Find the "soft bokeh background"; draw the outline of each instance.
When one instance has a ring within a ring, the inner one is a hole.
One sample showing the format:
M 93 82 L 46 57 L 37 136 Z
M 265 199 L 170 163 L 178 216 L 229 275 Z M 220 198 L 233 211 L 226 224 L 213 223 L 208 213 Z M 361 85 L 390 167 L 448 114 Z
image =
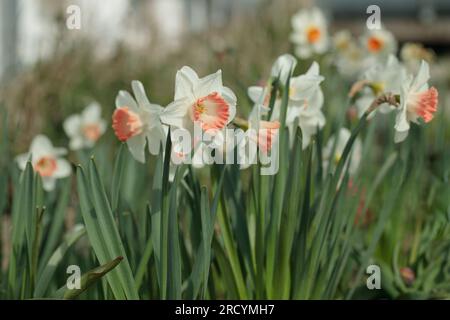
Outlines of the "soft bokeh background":
M 331 32 L 345 28 L 357 36 L 365 31 L 366 9 L 369 4 L 379 4 L 383 24 L 394 33 L 400 42 L 418 41 L 432 47 L 438 55 L 440 66 L 433 69 L 433 78 L 448 81 L 448 65 L 445 55 L 450 45 L 450 3 L 446 1 L 373 1 L 225 0 L 111 0 L 107 2 L 82 0 L 63 1 L 55 0 L 0 0 L 0 74 L 1 78 L 0 101 L 9 111 L 12 136 L 16 135 L 15 127 L 27 128 L 15 137 L 15 148 L 23 150 L 35 134 L 42 132 L 54 137 L 57 143 L 64 139 L 60 123 L 68 114 L 79 111 L 92 100 L 100 101 L 106 115 L 110 114 L 118 89 L 128 89 L 131 79 L 141 80 L 147 88 L 151 101 L 165 106 L 172 100 L 175 71 L 184 65 L 190 65 L 202 75 L 220 68 L 224 70 L 225 83 L 235 91 L 240 99 L 239 112 L 246 116 L 249 106 L 245 93 L 247 87 L 265 78 L 275 57 L 292 49 L 288 39 L 290 28 L 290 18 L 299 8 L 318 5 L 325 11 L 330 20 Z M 82 30 L 67 30 L 65 9 L 71 4 L 77 4 L 81 7 Z M 305 69 L 309 62 L 300 62 L 300 69 Z

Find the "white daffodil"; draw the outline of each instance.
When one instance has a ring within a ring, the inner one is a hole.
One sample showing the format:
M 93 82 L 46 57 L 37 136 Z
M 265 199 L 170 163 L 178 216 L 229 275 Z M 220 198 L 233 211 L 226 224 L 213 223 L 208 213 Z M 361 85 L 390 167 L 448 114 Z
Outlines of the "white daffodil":
M 84 109 L 81 114 L 70 115 L 63 123 L 63 127 L 67 135 L 70 139 L 69 148 L 73 150 L 77 150 L 85 148 L 89 148 L 93 147 L 97 140 L 102 136 L 106 129 L 106 122 L 101 117 L 101 108 L 99 104 L 95 102 L 93 102 Z
M 383 28 L 382 29 L 370 30 L 362 36 L 361 41 L 363 46 L 368 53 L 373 56 L 380 57 L 384 56 L 385 57 L 391 54 L 395 54 L 397 50 L 397 43 L 395 38 L 393 34 L 389 31 Z
M 305 74 L 296 77 L 292 77 L 290 81 L 289 96 L 286 118 L 286 125 L 288 126 L 291 138 L 294 136 L 297 125 L 301 128 L 303 137 L 303 149 L 308 146 L 312 136 L 321 128 L 325 125 L 325 118 L 321 110 L 324 100 L 323 93 L 320 87 L 321 82 L 325 79 L 319 73 L 319 65 L 314 61 L 311 66 Z M 250 98 L 255 104 L 258 103 L 268 108 L 270 97 L 270 92 L 269 88 L 259 87 L 254 86 L 247 89 Z M 281 97 L 277 97 L 275 102 L 270 120 L 275 121 L 280 120 Z
M 178 71 L 176 76 L 175 93 L 174 101 L 163 110 L 161 117 L 164 124 L 186 129 L 192 132 L 195 121 L 203 130 L 212 132 L 224 129 L 228 123 L 232 121 L 236 112 L 236 103 L 237 99 L 233 92 L 222 84 L 222 74 L 220 70 L 203 78 L 199 78 L 196 72 L 189 67 L 185 66 Z
M 42 177 L 43 186 L 46 191 L 50 191 L 54 189 L 56 180 L 70 175 L 72 170 L 69 162 L 60 157 L 68 152 L 65 148 L 55 148 L 47 137 L 43 135 L 37 135 L 33 140 L 30 147 L 29 152 L 17 156 L 16 161 L 21 170 L 25 169 L 27 161 L 31 158 L 31 163 L 35 172 L 36 172 Z
M 271 78 L 275 78 L 279 77 L 279 81 L 280 81 L 282 85 L 285 85 L 287 81 L 288 77 L 292 76 L 292 74 L 297 64 L 297 59 L 293 56 L 289 54 L 284 54 L 280 56 L 279 56 L 274 63 L 271 70 Z
M 362 79 L 367 82 L 368 88 L 364 89 L 361 96 L 355 103 L 357 107 L 359 116 L 361 117 L 376 97 L 382 93 L 400 94 L 401 87 L 407 77 L 406 69 L 403 66 L 394 55 L 390 55 L 385 63 L 377 63 L 367 70 Z M 384 103 L 376 109 L 383 113 L 387 113 L 395 109 L 394 107 Z M 374 116 L 374 112 L 369 116 Z
M 324 172 L 326 173 L 330 167 L 330 165 L 333 171 L 340 160 L 343 154 L 346 145 L 350 138 L 351 134 L 349 130 L 345 128 L 341 128 L 337 135 L 337 141 L 336 139 L 336 135 L 331 136 L 323 150 L 323 164 Z M 352 147 L 351 153 L 346 162 L 345 166 L 348 167 L 348 173 L 353 176 L 357 171 L 360 164 L 362 153 L 362 145 L 361 141 L 358 137 L 354 143 Z
M 293 30 L 290 37 L 291 42 L 296 46 L 295 52 L 298 57 L 304 58 L 308 58 L 315 54 L 324 54 L 328 48 L 329 42 L 326 19 L 322 12 L 319 8 L 313 7 L 315 8 L 301 10 L 293 16 L 291 22 Z
M 150 153 L 155 155 L 159 153 L 161 145 L 165 143 L 166 135 L 166 131 L 161 122 L 160 116 L 163 109 L 160 105 L 150 103 L 147 97 L 142 83 L 138 81 L 132 81 L 132 87 L 135 99 L 126 91 L 120 91 L 116 98 L 116 109 L 113 114 L 112 119 L 112 126 L 116 135 L 121 142 L 125 140 L 131 153 L 136 160 L 143 163 L 145 162 L 145 147 L 147 141 L 148 147 Z
M 422 59 L 429 63 L 432 63 L 435 57 L 433 50 L 425 48 L 422 44 L 418 43 L 406 43 L 401 47 L 400 57 L 407 67 L 409 71 L 413 72 L 417 72 L 420 66 Z
M 395 126 L 395 137 L 394 139 L 396 143 L 403 141 L 407 137 L 410 126 L 410 122 L 418 123 L 420 118 L 426 123 L 430 122 L 433 118 L 434 114 L 437 110 L 438 100 L 438 91 L 433 87 L 429 88 L 428 81 L 430 77 L 428 63 L 422 61 L 418 72 L 415 78 L 409 76 L 402 86 L 400 94 L 400 105 L 398 109 Z
M 351 34 L 348 30 L 338 31 L 333 37 L 333 41 L 335 50 L 334 62 L 340 74 L 348 78 L 353 78 L 357 77 L 361 70 L 363 66 L 364 62 L 365 54 L 363 50 L 355 40 Z
M 315 62 L 314 62 L 306 73 L 297 77 L 293 77 L 291 83 L 289 97 L 289 103 L 286 118 L 286 125 L 288 126 L 291 138 L 293 138 L 297 126 L 299 126 L 302 132 L 302 147 L 306 148 L 309 144 L 312 136 L 317 133 L 317 130 L 324 127 L 326 120 L 321 110 L 324 102 L 324 97 L 320 85 L 324 78 L 319 72 L 319 65 Z

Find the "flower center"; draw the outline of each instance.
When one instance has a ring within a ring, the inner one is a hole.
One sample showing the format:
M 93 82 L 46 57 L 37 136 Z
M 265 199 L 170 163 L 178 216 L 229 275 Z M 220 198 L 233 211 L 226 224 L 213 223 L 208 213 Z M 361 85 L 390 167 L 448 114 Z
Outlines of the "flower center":
M 97 124 L 90 124 L 83 126 L 82 131 L 85 137 L 89 140 L 94 142 L 98 140 L 101 134 L 100 126 Z
M 309 43 L 315 43 L 320 39 L 321 33 L 320 29 L 314 26 L 312 26 L 307 29 L 307 39 Z
M 120 141 L 125 141 L 141 133 L 143 128 L 143 124 L 138 114 L 130 110 L 125 106 L 119 108 L 114 111 L 112 118 L 113 121 L 112 126 L 114 130 L 116 135 Z
M 383 48 L 384 44 L 382 40 L 376 37 L 370 37 L 367 42 L 368 50 L 371 52 L 376 53 L 378 52 Z
M 268 154 L 268 153 L 272 148 L 274 139 L 277 134 L 280 127 L 279 121 L 259 121 L 259 128 L 257 138 L 253 134 L 249 137 L 254 141 L 256 141 L 260 149 L 264 154 Z
M 433 86 L 431 88 L 425 91 L 410 94 L 410 96 L 408 99 L 408 109 L 414 112 L 426 122 L 430 122 L 433 118 L 434 114 L 437 110 L 438 98 L 438 92 Z
M 35 163 L 34 167 L 35 171 L 39 173 L 41 177 L 51 177 L 57 168 L 57 164 L 55 159 L 51 157 L 42 157 Z
M 225 127 L 228 121 L 229 115 L 229 107 L 225 100 L 217 92 L 213 92 L 207 96 L 199 99 L 195 102 L 192 108 L 193 121 L 199 122 L 202 129 L 206 131 L 211 129 L 216 130 L 221 129 Z

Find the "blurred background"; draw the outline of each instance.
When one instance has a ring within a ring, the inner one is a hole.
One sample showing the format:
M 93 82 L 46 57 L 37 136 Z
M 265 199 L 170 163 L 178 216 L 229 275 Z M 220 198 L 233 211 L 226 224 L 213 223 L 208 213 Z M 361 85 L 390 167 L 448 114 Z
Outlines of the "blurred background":
M 267 78 L 272 63 L 278 55 L 293 50 L 289 41 L 290 17 L 300 9 L 316 5 L 323 9 L 330 22 L 330 34 L 346 28 L 356 37 L 366 31 L 367 7 L 376 3 L 381 9 L 381 21 L 395 36 L 400 44 L 407 42 L 421 42 L 438 56 L 440 64 L 432 77 L 448 84 L 448 53 L 450 42 L 450 0 L 403 0 L 387 1 L 361 0 L 317 1 L 295 0 L 108 0 L 0 0 L 0 104 L 8 110 L 11 127 L 21 126 L 28 129 L 15 137 L 15 147 L 22 150 L 36 133 L 44 132 L 58 139 L 63 136 L 61 122 L 69 113 L 78 112 L 92 100 L 100 102 L 107 116 L 114 107 L 114 98 L 119 89 L 129 89 L 130 80 L 139 79 L 146 85 L 151 102 L 167 105 L 172 100 L 175 71 L 184 65 L 189 65 L 203 75 L 221 68 L 224 72 L 225 84 L 233 89 L 240 99 L 240 112 L 245 115 L 250 107 L 246 95 L 246 88 Z M 67 7 L 74 4 L 81 8 L 81 30 L 70 30 L 66 27 Z M 305 68 L 310 62 L 301 63 L 299 68 Z M 53 125 L 44 127 L 45 122 Z

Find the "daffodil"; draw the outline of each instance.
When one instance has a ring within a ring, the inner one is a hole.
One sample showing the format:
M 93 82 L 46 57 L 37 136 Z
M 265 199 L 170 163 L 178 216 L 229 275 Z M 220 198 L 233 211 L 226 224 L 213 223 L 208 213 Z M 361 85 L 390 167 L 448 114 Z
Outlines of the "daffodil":
M 397 143 L 402 141 L 407 137 L 410 127 L 410 122 L 419 123 L 419 119 L 421 119 L 426 123 L 430 122 L 433 118 L 434 114 L 437 110 L 438 100 L 438 91 L 433 87 L 429 88 L 428 81 L 430 77 L 428 63 L 422 61 L 418 72 L 415 77 L 409 76 L 402 86 L 400 94 L 400 105 L 398 109 L 395 126 L 395 142 Z
M 326 19 L 322 12 L 319 8 L 313 7 L 314 8 L 300 10 L 298 13 L 293 16 L 291 22 L 293 30 L 290 37 L 291 42 L 296 46 L 295 51 L 296 55 L 301 58 L 308 58 L 315 54 L 321 54 L 325 53 L 329 45 L 329 40 Z
M 237 98 L 229 88 L 223 86 L 222 81 L 222 74 L 220 70 L 203 78 L 199 78 L 196 72 L 189 67 L 185 66 L 178 71 L 176 75 L 175 94 L 174 101 L 167 106 L 162 112 L 161 117 L 163 123 L 176 127 L 184 128 L 192 132 L 195 121 L 204 131 L 216 132 L 225 128 L 233 119 L 235 115 Z
M 61 157 L 67 153 L 66 148 L 55 148 L 47 137 L 43 135 L 37 135 L 33 140 L 30 147 L 29 152 L 16 156 L 16 162 L 21 170 L 25 169 L 28 159 L 31 159 L 31 163 L 35 172 L 36 172 L 42 177 L 43 186 L 46 191 L 52 191 L 55 187 L 56 179 L 64 178 L 70 175 L 72 170 L 69 162 Z
M 323 161 L 323 167 L 325 173 L 331 167 L 332 170 L 334 170 L 341 158 L 343 154 L 345 147 L 351 136 L 351 132 L 346 128 L 341 128 L 338 133 L 336 139 L 336 135 L 331 136 L 324 148 L 322 153 Z M 348 173 L 353 176 L 357 171 L 359 167 L 361 159 L 362 151 L 362 145 L 361 141 L 358 137 L 354 143 L 352 147 L 351 154 L 346 161 L 345 167 L 348 168 Z
M 63 127 L 67 135 L 70 139 L 69 148 L 73 150 L 77 150 L 85 148 L 89 148 L 93 147 L 98 139 L 102 136 L 106 129 L 106 124 L 105 120 L 101 118 L 101 108 L 99 104 L 95 102 L 93 102 L 84 109 L 81 114 L 75 114 L 68 117 L 63 123 Z
M 381 94 L 384 93 L 400 94 L 401 87 L 407 77 L 407 73 L 405 68 L 394 55 L 390 55 L 385 63 L 376 63 L 364 73 L 363 78 L 367 87 L 360 93 L 362 93 L 355 103 L 357 107 L 359 116 L 362 116 L 376 97 Z M 385 103 L 376 108 L 383 113 L 387 113 L 396 108 Z M 374 112 L 369 116 L 374 116 Z
M 362 36 L 361 40 L 362 44 L 365 49 L 367 53 L 373 57 L 386 57 L 390 54 L 395 54 L 397 49 L 397 43 L 395 38 L 393 34 L 389 31 L 383 28 L 379 29 L 370 30 Z
M 116 135 L 120 141 L 126 142 L 131 153 L 136 160 L 143 163 L 145 162 L 145 146 L 148 142 L 148 148 L 150 153 L 155 155 L 159 153 L 161 145 L 165 143 L 167 128 L 164 128 L 160 118 L 163 108 L 159 105 L 150 103 L 147 97 L 142 83 L 138 81 L 132 81 L 132 87 L 135 99 L 126 91 L 120 91 L 116 98 L 116 109 L 113 114 L 112 119 L 112 126 Z
M 317 62 L 313 62 L 308 71 L 304 74 L 296 77 L 292 77 L 290 81 L 289 96 L 286 117 L 286 125 L 288 126 L 291 137 L 292 138 L 298 125 L 301 128 L 303 137 L 303 148 L 306 148 L 309 144 L 312 136 L 325 125 L 325 118 L 321 110 L 324 100 L 323 93 L 320 87 L 321 82 L 325 79 L 320 74 L 319 66 Z M 270 87 L 260 87 L 254 86 L 247 89 L 250 98 L 254 103 L 258 103 L 267 109 L 270 101 Z M 279 121 L 281 102 L 281 98 L 277 97 L 274 104 L 270 121 Z
M 271 73 L 271 77 L 275 79 L 275 78 L 279 77 L 279 81 L 281 82 L 281 85 L 285 85 L 287 81 L 288 77 L 292 76 L 292 74 L 297 64 L 297 59 L 293 56 L 289 54 L 282 54 L 284 55 L 279 56 L 276 60 L 272 66 Z

